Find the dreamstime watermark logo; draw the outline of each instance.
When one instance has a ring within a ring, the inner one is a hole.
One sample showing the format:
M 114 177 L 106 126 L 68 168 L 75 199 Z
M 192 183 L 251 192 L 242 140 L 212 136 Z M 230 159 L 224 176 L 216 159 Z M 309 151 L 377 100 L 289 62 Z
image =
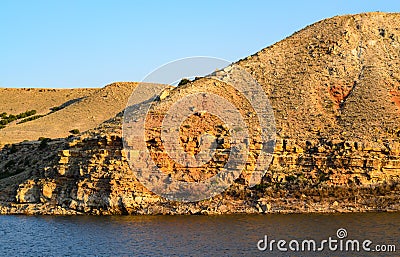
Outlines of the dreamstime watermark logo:
M 264 238 L 258 241 L 257 246 L 258 250 L 263 251 L 274 252 L 272 251 L 285 252 L 291 251 L 294 252 L 320 252 L 326 250 L 330 251 L 351 252 L 396 252 L 396 244 L 374 244 L 371 240 L 367 239 L 362 240 L 352 239 L 347 239 L 348 235 L 347 230 L 343 228 L 339 228 L 336 233 L 336 237 L 329 237 L 320 241 L 312 239 L 296 240 L 284 240 L 282 239 L 278 240 L 272 239 L 270 240 L 266 234 Z
M 240 175 L 246 166 L 249 156 L 254 157 L 249 148 L 254 142 L 253 137 L 257 136 L 262 140 L 258 144 L 258 151 L 255 164 L 248 182 L 250 186 L 257 184 L 265 173 L 272 159 L 272 155 L 275 143 L 275 122 L 272 109 L 264 90 L 249 73 L 239 66 L 217 58 L 205 57 L 192 57 L 171 62 L 150 73 L 142 82 L 138 84 L 128 101 L 124 114 L 123 125 L 123 143 L 131 169 L 139 181 L 149 190 L 170 200 L 188 202 L 198 201 L 213 197 L 228 188 Z M 183 147 L 181 137 L 181 125 L 195 115 L 202 116 L 209 114 L 223 123 L 223 127 L 229 136 L 229 151 L 223 152 L 227 158 L 217 174 L 200 181 L 193 182 L 176 179 L 173 175 L 167 173 L 160 168 L 160 163 L 168 159 L 172 159 L 171 171 L 176 167 L 183 167 L 187 170 L 205 167 L 213 159 L 218 151 L 218 138 L 215 134 L 204 132 L 198 140 L 200 145 L 196 145 L 200 152 L 189 152 Z M 182 86 L 173 86 L 182 79 L 196 77 L 195 82 Z M 151 152 L 157 147 L 163 151 L 157 153 Z M 255 121 L 250 124 L 249 119 Z

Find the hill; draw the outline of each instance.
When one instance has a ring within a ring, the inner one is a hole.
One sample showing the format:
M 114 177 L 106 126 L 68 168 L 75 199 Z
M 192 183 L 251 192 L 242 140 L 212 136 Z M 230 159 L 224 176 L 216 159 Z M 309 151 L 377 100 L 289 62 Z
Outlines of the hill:
M 318 22 L 296 33 L 288 38 L 262 50 L 238 63 L 254 76 L 268 93 L 274 112 L 280 136 L 296 139 L 309 139 L 321 136 L 334 139 L 375 141 L 386 139 L 399 139 L 400 109 L 399 99 L 400 89 L 400 71 L 399 14 L 373 13 L 336 17 Z
M 128 98 L 137 83 L 130 82 L 122 83 L 120 82 L 111 84 L 99 89 L 0 89 L 0 113 L 4 112 L 15 115 L 30 110 L 36 110 L 38 114 L 43 116 L 31 121 L 23 123 L 14 122 L 9 124 L 4 128 L 0 130 L 0 144 L 14 143 L 18 142 L 36 140 L 41 137 L 52 138 L 62 138 L 70 135 L 70 130 L 76 129 L 80 131 L 84 131 L 94 128 L 103 122 L 113 117 L 124 109 Z
M 255 187 L 249 187 L 249 176 L 254 170 L 262 143 L 257 136 L 257 119 L 251 115 L 251 108 L 243 98 L 225 83 L 206 78 L 201 78 L 169 90 L 167 97 L 160 97 L 149 118 L 151 126 L 146 131 L 147 147 L 158 167 L 173 178 L 183 181 L 201 181 L 220 171 L 228 157 L 229 144 L 225 143 L 229 134 L 215 116 L 200 113 L 192 116 L 179 128 L 181 143 L 186 152 L 199 153 L 200 134 L 206 132 L 217 136 L 219 155 L 202 168 L 185 167 L 173 163 L 165 153 L 161 137 L 160 118 L 172 104 L 186 95 L 203 90 L 217 94 L 231 101 L 240 111 L 251 132 L 250 149 L 243 174 L 227 191 L 208 200 L 184 204 L 167 200 L 154 194 L 141 185 L 130 169 L 127 161 L 132 153 L 123 150 L 121 133 L 122 111 L 135 83 L 114 84 L 90 93 L 87 97 L 36 120 L 21 124 L 11 124 L 0 131 L 0 140 L 22 141 L 21 131 L 35 140 L 41 133 L 54 138 L 66 136 L 70 129 L 77 128 L 83 132 L 73 137 L 40 142 L 34 141 L 9 145 L 0 151 L 0 193 L 0 213 L 93 214 L 139 214 L 254 213 L 386 211 L 400 211 L 400 98 L 400 14 L 367 13 L 334 17 L 313 24 L 287 38 L 236 63 L 250 73 L 264 89 L 273 108 L 276 124 L 277 136 L 271 164 L 262 179 Z

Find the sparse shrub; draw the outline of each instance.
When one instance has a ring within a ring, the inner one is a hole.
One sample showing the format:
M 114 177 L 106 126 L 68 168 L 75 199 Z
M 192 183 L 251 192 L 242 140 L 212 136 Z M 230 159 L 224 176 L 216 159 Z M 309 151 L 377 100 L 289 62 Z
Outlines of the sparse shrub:
M 75 135 L 80 133 L 79 129 L 73 129 L 69 131 L 71 134 L 75 134 Z
M 11 114 L 7 116 L 9 117 L 5 118 L 10 122 L 16 120 L 17 118 L 15 115 Z
M 39 146 L 39 149 L 43 149 L 47 148 L 48 144 L 48 142 L 44 140 L 42 141 L 41 142 Z
M 3 116 L 1 121 L 0 119 L 0 125 L 6 125 L 11 122 L 17 119 L 18 118 L 14 115 L 11 114 L 3 118 Z
M 50 142 L 52 140 L 50 138 L 44 137 L 40 137 L 38 140 L 43 142 L 44 141 Z
M 48 138 L 41 137 L 40 139 L 39 137 L 39 141 L 41 141 L 39 147 L 39 149 L 44 149 L 48 147 L 48 142 L 52 141 L 50 140 L 52 139 Z
M 16 116 L 17 118 L 18 119 L 25 118 L 36 114 L 37 111 L 35 110 L 30 110 L 23 113 L 21 113 Z
M 18 122 L 17 123 L 17 124 L 25 122 L 31 120 L 36 119 L 43 116 L 44 115 L 39 115 L 33 116 L 31 115 L 35 115 L 37 111 L 35 110 L 29 110 L 27 111 L 16 115 L 10 114 L 8 116 L 6 112 L 1 113 L 0 116 L 0 129 L 4 128 L 7 124 L 12 122 L 16 120 L 25 118 L 27 119 L 25 119 Z M 30 117 L 28 118 L 25 117 Z
M 296 176 L 294 175 L 287 175 L 285 178 L 288 183 L 292 183 L 292 182 L 296 181 Z
M 253 188 L 254 190 L 259 191 L 263 190 L 269 186 L 270 185 L 263 183 L 259 183 L 261 184 L 256 184 Z
M 184 85 L 192 81 L 188 80 L 190 79 L 184 78 L 178 83 L 178 86 Z
M 31 116 L 22 120 L 17 123 L 18 124 L 24 123 L 30 121 L 43 117 L 45 115 L 33 115 L 35 116 Z

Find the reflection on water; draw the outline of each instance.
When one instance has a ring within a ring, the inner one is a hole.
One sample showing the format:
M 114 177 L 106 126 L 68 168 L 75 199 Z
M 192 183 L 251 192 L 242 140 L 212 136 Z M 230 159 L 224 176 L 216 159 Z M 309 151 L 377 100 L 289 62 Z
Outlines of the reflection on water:
M 266 235 L 272 239 L 284 239 L 288 241 L 295 239 L 307 239 L 322 240 L 335 235 L 338 228 L 346 228 L 348 232 L 348 238 L 361 240 L 368 239 L 375 243 L 386 244 L 396 244 L 398 254 L 400 250 L 400 213 L 363 213 L 359 214 L 318 215 L 314 214 L 267 215 L 185 216 L 118 216 L 104 217 L 82 216 L 63 217 L 45 216 L 0 216 L 0 255 L 19 256 L 95 256 L 113 256 L 117 255 L 130 256 L 278 256 L 399 256 L 394 253 L 368 255 L 364 252 L 357 253 L 331 252 L 326 251 L 318 253 L 304 252 L 300 253 L 260 252 L 257 248 L 257 242 Z

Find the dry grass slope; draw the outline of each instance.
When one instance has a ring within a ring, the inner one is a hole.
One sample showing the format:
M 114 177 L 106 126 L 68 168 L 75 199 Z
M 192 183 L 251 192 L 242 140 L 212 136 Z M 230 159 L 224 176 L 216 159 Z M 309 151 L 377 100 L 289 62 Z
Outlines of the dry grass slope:
M 36 140 L 40 137 L 59 138 L 68 136 L 70 130 L 75 129 L 82 131 L 94 128 L 103 122 L 111 118 L 124 109 L 128 98 L 135 87 L 137 83 L 129 82 L 120 82 L 111 84 L 99 89 L 64 89 L 60 90 L 46 89 L 0 89 L 1 95 L 1 99 L 0 112 L 17 113 L 33 109 L 37 110 L 39 114 L 48 114 L 35 120 L 20 124 L 13 123 L 0 131 L 0 144 L 20 142 L 24 140 Z M 51 108 L 60 106 L 65 107 L 51 113 Z

